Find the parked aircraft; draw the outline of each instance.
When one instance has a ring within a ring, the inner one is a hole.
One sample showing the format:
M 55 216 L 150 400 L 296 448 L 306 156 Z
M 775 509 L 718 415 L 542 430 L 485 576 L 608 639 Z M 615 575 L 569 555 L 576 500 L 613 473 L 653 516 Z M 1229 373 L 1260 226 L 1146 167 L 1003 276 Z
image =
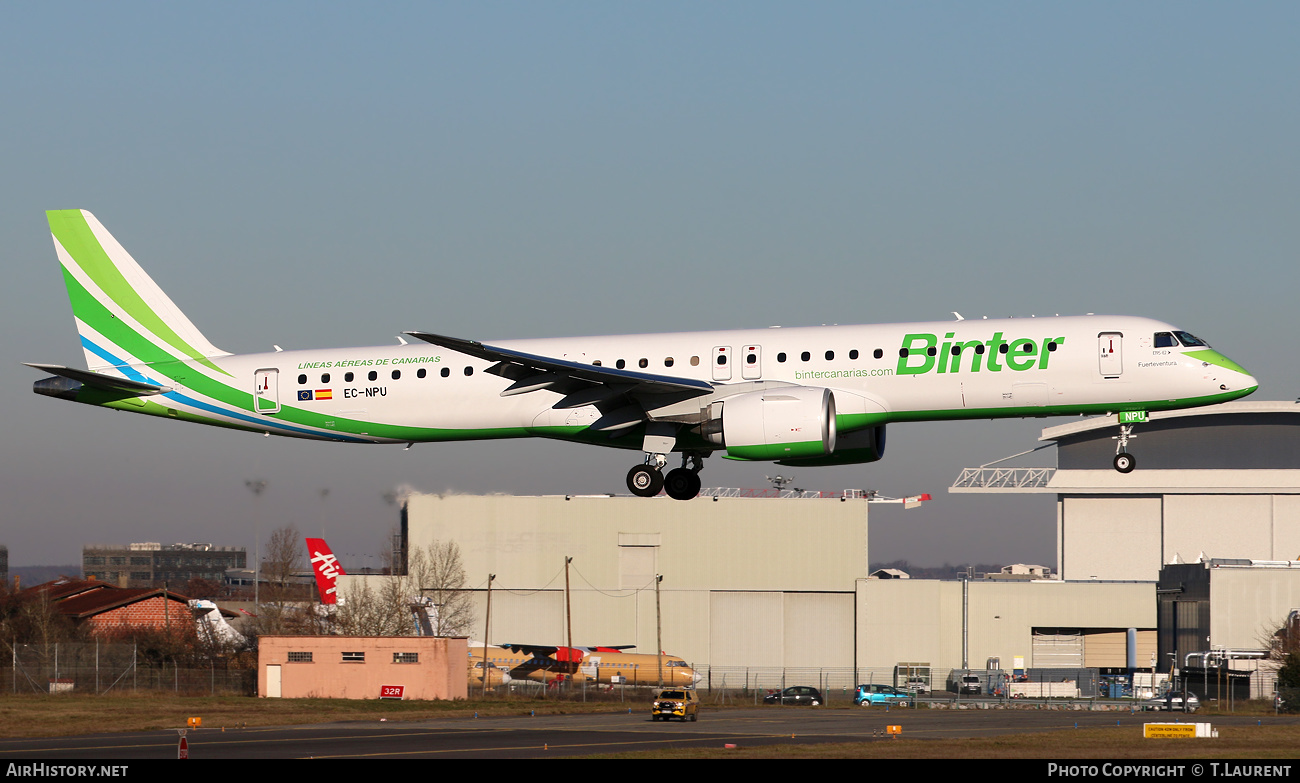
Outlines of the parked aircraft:
M 765 329 L 478 342 L 419 331 L 406 332 L 421 342 L 384 347 L 322 349 L 236 355 L 214 347 L 89 211 L 60 209 L 47 214 L 89 369 L 30 363 L 54 376 L 34 383 L 36 393 L 103 407 L 270 434 L 353 443 L 396 443 L 544 437 L 645 452 L 645 459 L 627 472 L 627 486 L 637 496 L 696 497 L 704 458 L 719 451 L 728 459 L 806 466 L 868 463 L 883 457 L 887 424 L 912 421 L 1117 413 L 1120 427 L 1114 468 L 1127 473 L 1137 464 L 1126 448 L 1134 426 L 1150 412 L 1225 402 L 1253 392 L 1258 384 L 1245 369 L 1185 330 L 1150 318 L 1105 315 Z M 675 452 L 682 466 L 662 472 Z
M 489 675 L 488 687 L 492 687 L 501 682 L 526 679 L 547 683 L 559 681 L 587 682 L 597 684 L 659 685 L 661 675 L 664 686 L 692 686 L 701 679 L 684 660 L 676 656 L 624 652 L 625 647 L 573 647 L 515 644 L 496 646 L 488 645 L 486 653 Z M 484 649 L 483 645 L 471 645 L 468 654 L 470 687 L 482 687 Z

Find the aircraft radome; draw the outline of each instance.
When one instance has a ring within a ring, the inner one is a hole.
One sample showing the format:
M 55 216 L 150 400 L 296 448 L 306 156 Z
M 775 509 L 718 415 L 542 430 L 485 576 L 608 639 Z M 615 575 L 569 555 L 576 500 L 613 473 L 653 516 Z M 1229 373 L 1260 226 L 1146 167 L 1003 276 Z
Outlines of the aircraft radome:
M 886 425 L 897 422 L 1116 413 L 1121 427 L 1114 467 L 1128 473 L 1136 464 L 1126 447 L 1133 423 L 1144 421 L 1148 412 L 1213 404 L 1250 394 L 1258 384 L 1246 370 L 1182 328 L 1144 317 L 1098 315 L 763 329 L 511 340 L 489 344 L 420 331 L 406 332 L 419 342 L 381 347 L 301 350 L 237 355 L 215 348 L 91 213 L 78 209 L 47 212 L 88 369 L 29 364 L 54 375 L 35 383 L 35 392 L 91 405 L 262 433 L 354 443 L 404 443 L 542 437 L 645 452 L 645 459 L 627 473 L 627 486 L 638 496 L 696 497 L 704 458 L 718 451 L 726 458 L 803 466 L 868 464 L 884 454 Z M 681 466 L 662 474 L 671 454 L 680 454 Z

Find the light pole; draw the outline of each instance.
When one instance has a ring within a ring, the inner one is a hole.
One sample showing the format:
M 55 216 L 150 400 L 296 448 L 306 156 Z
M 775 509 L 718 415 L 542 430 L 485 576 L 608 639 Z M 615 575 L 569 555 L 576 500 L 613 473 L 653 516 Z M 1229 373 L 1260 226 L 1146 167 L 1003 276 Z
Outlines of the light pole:
M 253 493 L 255 500 L 254 526 L 255 530 L 255 557 L 254 602 L 256 607 L 259 602 L 260 572 L 260 520 L 261 512 L 260 505 L 255 501 L 261 496 L 268 486 L 268 482 L 261 479 L 245 480 L 245 486 Z

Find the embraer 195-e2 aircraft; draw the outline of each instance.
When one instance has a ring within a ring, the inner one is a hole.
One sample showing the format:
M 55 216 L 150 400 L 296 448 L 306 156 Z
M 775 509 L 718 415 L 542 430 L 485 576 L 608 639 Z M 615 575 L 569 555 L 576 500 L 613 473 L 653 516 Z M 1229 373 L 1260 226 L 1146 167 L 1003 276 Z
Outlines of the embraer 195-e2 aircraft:
M 382 347 L 303 350 L 237 355 L 220 350 L 205 338 L 91 213 L 78 209 L 47 212 L 89 369 L 30 364 L 55 376 L 35 382 L 35 392 L 92 405 L 262 433 L 354 443 L 395 444 L 536 436 L 646 452 L 646 458 L 626 475 L 633 494 L 690 499 L 699 494 L 702 460 L 715 451 L 735 460 L 771 461 L 790 466 L 842 465 L 878 461 L 884 452 L 886 424 L 909 421 L 1117 413 L 1120 427 L 1114 468 L 1128 473 L 1136 464 L 1126 447 L 1133 423 L 1145 421 L 1147 412 L 1229 401 L 1253 392 L 1258 383 L 1246 370 L 1186 331 L 1149 318 L 1099 315 L 848 326 L 831 326 L 497 341 L 490 344 L 416 331 L 406 333 L 419 341 Z M 662 474 L 672 453 L 680 453 L 682 466 Z

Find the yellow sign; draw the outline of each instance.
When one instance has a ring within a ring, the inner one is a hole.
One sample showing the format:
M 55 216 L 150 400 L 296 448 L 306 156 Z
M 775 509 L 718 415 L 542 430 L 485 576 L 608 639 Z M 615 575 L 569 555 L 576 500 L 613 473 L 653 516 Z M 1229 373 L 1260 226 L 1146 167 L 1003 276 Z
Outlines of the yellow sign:
M 901 734 L 901 725 L 887 725 L 887 734 L 892 735 L 897 735 Z
M 189 728 L 197 728 L 201 727 L 202 723 L 202 717 L 189 717 L 187 722 Z
M 1144 728 L 1144 738 L 1195 738 L 1197 734 L 1197 723 L 1187 723 L 1177 724 L 1171 723 L 1145 723 Z

